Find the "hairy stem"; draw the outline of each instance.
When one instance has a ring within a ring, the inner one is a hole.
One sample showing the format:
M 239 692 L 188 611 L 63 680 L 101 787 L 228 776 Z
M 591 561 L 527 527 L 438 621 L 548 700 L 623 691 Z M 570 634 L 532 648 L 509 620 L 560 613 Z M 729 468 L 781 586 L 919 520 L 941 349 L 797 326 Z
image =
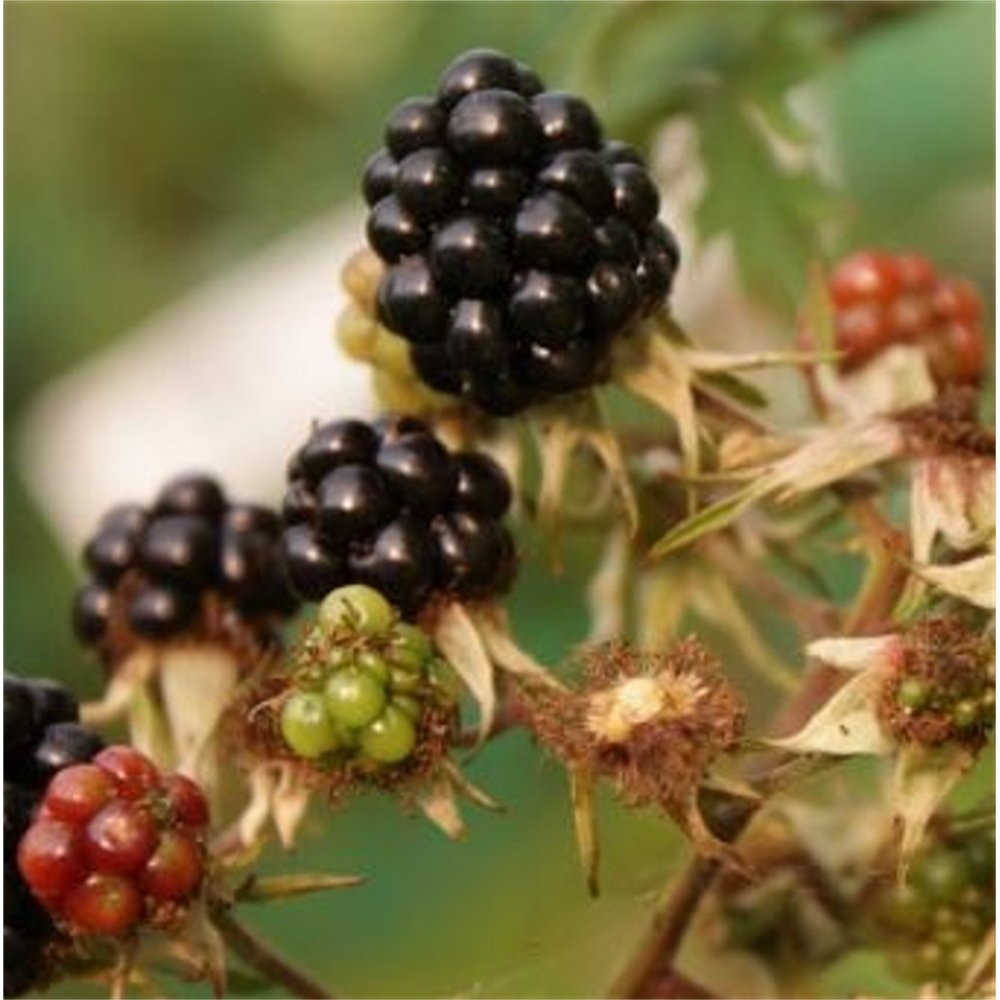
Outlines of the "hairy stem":
M 310 1000 L 332 1000 L 336 995 L 290 964 L 237 919 L 228 906 L 220 905 L 213 908 L 212 916 L 213 922 L 228 946 L 240 959 L 253 968 L 269 981 L 284 987 L 289 991 L 289 995 Z

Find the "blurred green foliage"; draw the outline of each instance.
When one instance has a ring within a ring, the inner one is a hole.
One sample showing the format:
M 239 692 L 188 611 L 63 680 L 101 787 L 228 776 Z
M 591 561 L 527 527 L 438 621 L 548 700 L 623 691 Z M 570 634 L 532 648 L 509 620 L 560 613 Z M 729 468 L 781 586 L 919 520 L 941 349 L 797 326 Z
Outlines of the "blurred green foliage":
M 813 174 L 790 181 L 773 172 L 771 150 L 744 115 L 747 97 L 777 132 L 797 144 L 802 138 L 781 97 L 787 85 L 810 80 L 829 110 L 847 187 L 835 194 L 834 250 L 870 242 L 913 246 L 993 291 L 993 4 L 923 4 L 859 30 L 852 19 L 866 5 L 781 3 L 535 3 L 171 3 L 10 4 L 6 5 L 6 266 L 5 651 L 9 668 L 70 678 L 80 692 L 97 690 L 96 670 L 81 665 L 64 622 L 73 569 L 33 509 L 15 465 L 18 417 L 37 389 L 119 336 L 142 317 L 297 223 L 350 196 L 387 111 L 399 98 L 426 90 L 453 54 L 479 44 L 504 48 L 536 64 L 551 84 L 581 87 L 617 130 L 647 145 L 662 115 L 686 108 L 702 116 L 710 186 L 700 219 L 706 232 L 731 234 L 751 287 L 787 302 L 794 298 L 828 204 Z M 518 737 L 508 737 L 473 761 L 472 774 L 510 807 L 503 818 L 473 816 L 469 841 L 456 847 L 418 820 L 402 821 L 391 803 L 365 799 L 327 822 L 319 812 L 294 859 L 296 866 L 368 873 L 369 885 L 328 897 L 282 904 L 250 919 L 307 967 L 349 995 L 579 996 L 598 993 L 620 962 L 655 889 L 676 864 L 680 839 L 659 820 L 604 804 L 606 893 L 598 903 L 587 900 L 575 865 L 563 776 Z M 559 586 L 537 565 L 527 572 L 513 603 L 517 623 L 539 656 L 557 658 L 586 631 L 578 586 L 587 553 L 580 552 Z M 834 969 L 825 988 L 832 996 L 858 991 L 905 996 L 875 958 L 859 954 Z M 786 624 L 772 621 L 772 629 L 787 642 Z

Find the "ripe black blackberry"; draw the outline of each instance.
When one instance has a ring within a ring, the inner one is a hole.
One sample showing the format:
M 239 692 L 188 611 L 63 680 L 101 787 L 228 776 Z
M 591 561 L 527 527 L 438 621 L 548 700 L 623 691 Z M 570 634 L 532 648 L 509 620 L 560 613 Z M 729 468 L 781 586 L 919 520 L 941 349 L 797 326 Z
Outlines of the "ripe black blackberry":
M 64 767 L 89 761 L 104 746 L 99 737 L 78 724 L 78 703 L 66 689 L 52 681 L 23 679 L 4 674 L 4 997 L 20 996 L 35 987 L 44 973 L 43 950 L 56 936 L 56 931 L 46 912 L 27 888 L 15 862 L 17 847 L 52 776 Z
M 91 576 L 78 590 L 73 611 L 74 628 L 81 641 L 98 649 L 112 662 L 136 640 L 166 641 L 186 631 L 249 630 L 255 639 L 267 641 L 272 623 L 292 613 L 297 603 L 288 585 L 280 553 L 280 519 L 268 507 L 230 503 L 215 480 L 203 475 L 185 475 L 168 482 L 149 509 L 132 504 L 119 506 L 106 513 L 84 550 L 84 560 Z
M 335 588 L 355 581 L 375 588 L 409 617 L 415 616 L 436 592 L 462 599 L 487 597 L 505 591 L 512 581 L 517 563 L 513 542 L 500 520 L 510 505 L 511 491 L 506 475 L 491 459 L 477 452 L 450 453 L 425 424 L 411 417 L 385 417 L 372 424 L 346 419 L 318 426 L 290 461 L 283 513 L 285 522 L 284 547 L 289 574 L 295 589 L 307 600 L 318 601 Z
M 624 143 L 602 140 L 600 121 L 586 102 L 572 95 L 546 91 L 533 71 L 496 51 L 474 50 L 459 57 L 443 74 L 435 98 L 410 98 L 395 109 L 385 126 L 385 148 L 374 155 L 364 171 L 363 192 L 369 207 L 367 241 L 387 266 L 378 289 L 378 316 L 387 327 L 410 342 L 414 369 L 432 389 L 463 396 L 491 414 L 511 414 L 531 404 L 606 378 L 613 339 L 667 298 L 680 257 L 673 234 L 657 220 L 660 196 L 637 152 Z

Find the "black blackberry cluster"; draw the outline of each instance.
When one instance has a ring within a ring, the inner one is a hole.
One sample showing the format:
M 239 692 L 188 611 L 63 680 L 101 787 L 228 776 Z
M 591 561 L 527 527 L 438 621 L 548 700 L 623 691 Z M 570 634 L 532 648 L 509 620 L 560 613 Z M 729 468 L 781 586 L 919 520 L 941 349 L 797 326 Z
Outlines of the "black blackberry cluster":
M 657 220 L 660 196 L 635 149 L 621 142 L 602 140 L 601 124 L 586 101 L 566 93 L 547 91 L 532 70 L 496 51 L 474 50 L 459 57 L 444 71 L 435 97 L 410 98 L 398 106 L 387 121 L 384 148 L 368 162 L 362 190 L 371 209 L 366 229 L 370 246 L 388 266 L 378 289 L 379 320 L 410 343 L 412 363 L 420 377 L 434 390 L 463 396 L 491 414 L 510 414 L 551 396 L 592 385 L 606 377 L 612 339 L 668 296 L 680 256 L 673 234 Z
M 423 422 L 406 416 L 387 416 L 370 425 L 356 420 L 341 420 L 318 426 L 289 463 L 289 483 L 283 506 L 285 556 L 292 583 L 305 600 L 319 600 L 336 587 L 355 582 L 374 587 L 409 618 L 418 613 L 433 593 L 441 593 L 462 599 L 487 596 L 505 591 L 512 581 L 518 564 L 512 539 L 500 521 L 511 501 L 510 485 L 503 471 L 491 459 L 477 452 L 450 453 Z
M 104 649 L 115 627 L 124 625 L 131 634 L 147 640 L 166 640 L 196 625 L 206 594 L 217 593 L 240 623 L 265 630 L 272 620 L 290 615 L 298 605 L 289 587 L 281 558 L 280 520 L 273 510 L 252 504 L 230 504 L 217 482 L 204 475 L 184 475 L 163 487 L 150 510 L 130 503 L 115 508 L 105 515 L 84 551 L 84 561 L 92 576 L 77 592 L 73 615 L 75 631 L 82 642 Z
M 56 933 L 46 912 L 29 890 L 18 869 L 16 859 L 18 843 L 30 824 L 33 813 L 52 776 L 64 767 L 89 761 L 103 746 L 100 737 L 78 724 L 78 703 L 65 688 L 50 680 L 26 680 L 5 674 L 4 679 L 4 997 L 20 996 L 34 987 L 43 973 L 43 949 Z

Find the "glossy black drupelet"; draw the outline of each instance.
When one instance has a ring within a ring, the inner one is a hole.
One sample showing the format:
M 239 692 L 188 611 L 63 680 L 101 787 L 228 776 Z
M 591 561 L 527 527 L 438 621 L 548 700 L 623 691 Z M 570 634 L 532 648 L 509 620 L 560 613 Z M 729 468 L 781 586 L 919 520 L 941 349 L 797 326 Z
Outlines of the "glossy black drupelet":
M 600 382 L 607 377 L 612 340 L 668 297 L 680 256 L 673 235 L 658 220 L 659 194 L 635 149 L 618 141 L 603 141 L 600 121 L 586 102 L 572 95 L 546 91 L 533 71 L 500 53 L 477 49 L 458 58 L 442 75 L 436 97 L 405 100 L 387 120 L 384 148 L 366 166 L 362 186 L 369 207 L 368 242 L 387 266 L 377 293 L 380 321 L 411 343 L 411 357 L 418 376 L 434 390 L 465 397 L 491 414 L 512 414 L 535 402 Z
M 256 505 L 230 504 L 217 482 L 205 475 L 182 475 L 163 487 L 150 509 L 128 504 L 113 509 L 103 517 L 94 536 L 85 546 L 84 559 L 91 576 L 77 592 L 73 613 L 75 632 L 84 644 L 99 646 L 106 639 L 113 614 L 119 606 L 130 631 L 148 640 L 167 640 L 195 623 L 205 593 L 216 592 L 230 604 L 246 624 L 264 624 L 292 613 L 297 603 L 290 589 L 281 556 L 279 519 L 273 511 Z
M 474 452 L 450 453 L 424 423 L 409 417 L 385 417 L 373 424 L 344 419 L 317 427 L 289 464 L 289 483 L 283 508 L 285 554 L 292 583 L 304 599 L 318 601 L 334 588 L 350 582 L 362 582 L 378 589 L 407 616 L 416 615 L 432 595 L 439 593 L 463 599 L 491 596 L 505 591 L 512 581 L 518 563 L 513 543 L 501 520 L 511 502 L 511 489 L 503 470 L 487 456 Z
M 20 996 L 35 987 L 43 973 L 42 949 L 55 937 L 55 929 L 45 910 L 28 889 L 16 865 L 17 845 L 30 824 L 32 816 L 51 777 L 64 766 L 88 762 L 104 745 L 98 736 L 79 724 L 77 702 L 67 690 L 53 681 L 20 678 L 4 675 L 4 997 Z

